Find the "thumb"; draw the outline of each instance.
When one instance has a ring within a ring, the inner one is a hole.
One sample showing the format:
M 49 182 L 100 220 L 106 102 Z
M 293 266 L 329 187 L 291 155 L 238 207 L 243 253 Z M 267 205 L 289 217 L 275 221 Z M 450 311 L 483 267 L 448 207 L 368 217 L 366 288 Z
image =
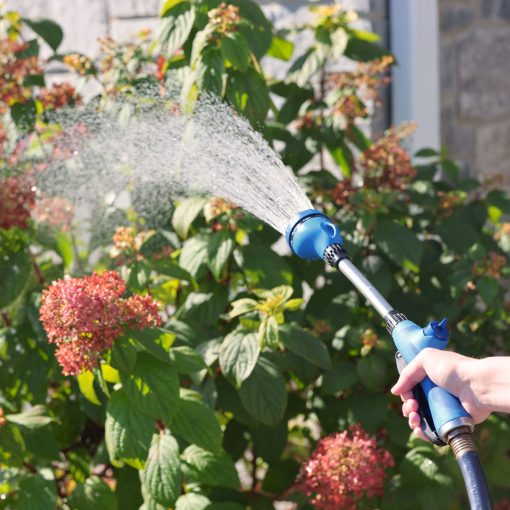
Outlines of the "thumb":
M 391 392 L 396 395 L 400 395 L 407 392 L 411 391 L 413 387 L 424 379 L 427 374 L 424 366 L 426 353 L 429 349 L 425 349 L 416 356 L 409 365 L 406 366 L 402 372 L 396 384 L 391 388 Z

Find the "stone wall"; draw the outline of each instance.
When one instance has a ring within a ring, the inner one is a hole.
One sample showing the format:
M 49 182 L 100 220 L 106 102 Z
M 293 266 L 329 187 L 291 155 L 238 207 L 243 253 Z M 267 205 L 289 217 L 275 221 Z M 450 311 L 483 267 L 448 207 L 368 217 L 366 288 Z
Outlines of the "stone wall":
M 510 0 L 440 0 L 440 28 L 442 141 L 449 147 L 451 155 L 462 161 L 470 175 L 489 176 L 501 174 L 506 187 L 510 186 Z

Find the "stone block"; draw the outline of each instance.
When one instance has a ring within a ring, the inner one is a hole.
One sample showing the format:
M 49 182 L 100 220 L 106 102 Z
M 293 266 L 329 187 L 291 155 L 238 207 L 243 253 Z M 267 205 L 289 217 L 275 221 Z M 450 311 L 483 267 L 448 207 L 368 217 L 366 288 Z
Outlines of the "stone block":
M 504 162 L 507 166 L 507 173 L 510 172 L 510 122 L 506 121 L 479 126 L 476 133 L 476 143 L 475 147 L 477 159 L 476 163 L 480 173 L 487 176 L 493 175 L 502 168 Z
M 158 16 L 160 2 L 157 0 L 106 0 L 108 4 L 109 13 L 112 18 L 122 18 L 145 17 L 149 17 Z
M 27 17 L 44 17 L 54 20 L 61 25 L 64 31 L 64 39 L 60 51 L 77 51 L 89 55 L 97 53 L 98 49 L 97 39 L 108 34 L 108 25 L 107 10 L 105 0 L 6 0 L 7 9 L 17 10 Z
M 474 30 L 459 43 L 458 51 L 459 65 L 459 88 L 460 92 L 459 105 L 461 116 L 473 119 L 491 119 L 510 113 L 510 58 L 510 26 L 507 28 L 479 27 Z
M 441 33 L 451 32 L 464 29 L 470 25 L 475 17 L 475 13 L 474 8 L 468 5 L 454 5 L 450 6 L 445 6 L 440 9 L 440 29 Z

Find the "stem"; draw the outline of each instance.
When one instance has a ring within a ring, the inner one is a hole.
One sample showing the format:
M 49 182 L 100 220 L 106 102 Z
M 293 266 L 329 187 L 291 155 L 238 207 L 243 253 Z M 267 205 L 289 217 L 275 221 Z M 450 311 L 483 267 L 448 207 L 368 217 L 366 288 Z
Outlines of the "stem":
M 76 265 L 78 269 L 80 274 L 84 273 L 84 269 L 81 258 L 79 253 L 77 244 L 76 239 L 72 230 L 71 229 L 70 236 L 70 237 L 72 245 L 74 257 L 73 258 L 73 266 Z
M 7 313 L 8 312 L 2 312 L 1 315 L 3 321 L 6 327 L 8 328 L 12 327 L 12 322 L 9 317 Z
M 252 453 L 253 456 L 252 461 L 252 470 L 251 474 L 252 476 L 252 480 L 251 491 L 255 491 L 258 482 L 257 477 L 257 472 L 256 474 L 257 468 L 257 456 L 255 450 L 253 450 Z
M 33 255 L 31 255 L 31 257 L 32 265 L 35 271 L 38 283 L 40 284 L 44 284 L 45 280 L 44 276 Z
M 25 461 L 24 460 L 23 465 L 30 473 L 37 473 L 37 471 L 36 467 L 32 464 L 29 463 Z
M 325 68 L 327 67 L 325 62 L 321 69 L 319 86 L 320 96 L 319 98 L 321 102 L 323 101 L 325 96 L 326 76 Z M 321 170 L 324 170 L 325 165 L 324 146 L 322 142 L 320 145 L 319 157 L 320 159 L 320 164 Z M 324 129 L 324 109 L 325 108 L 321 107 L 320 114 L 321 124 L 321 128 Z

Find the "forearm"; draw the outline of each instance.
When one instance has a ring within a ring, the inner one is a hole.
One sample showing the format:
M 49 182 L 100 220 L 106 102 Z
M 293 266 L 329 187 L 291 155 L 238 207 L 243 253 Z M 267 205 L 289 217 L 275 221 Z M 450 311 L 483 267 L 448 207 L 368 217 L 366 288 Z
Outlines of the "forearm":
M 479 360 L 472 364 L 470 382 L 471 390 L 482 406 L 493 412 L 499 412 L 510 413 L 510 357 L 491 357 Z

